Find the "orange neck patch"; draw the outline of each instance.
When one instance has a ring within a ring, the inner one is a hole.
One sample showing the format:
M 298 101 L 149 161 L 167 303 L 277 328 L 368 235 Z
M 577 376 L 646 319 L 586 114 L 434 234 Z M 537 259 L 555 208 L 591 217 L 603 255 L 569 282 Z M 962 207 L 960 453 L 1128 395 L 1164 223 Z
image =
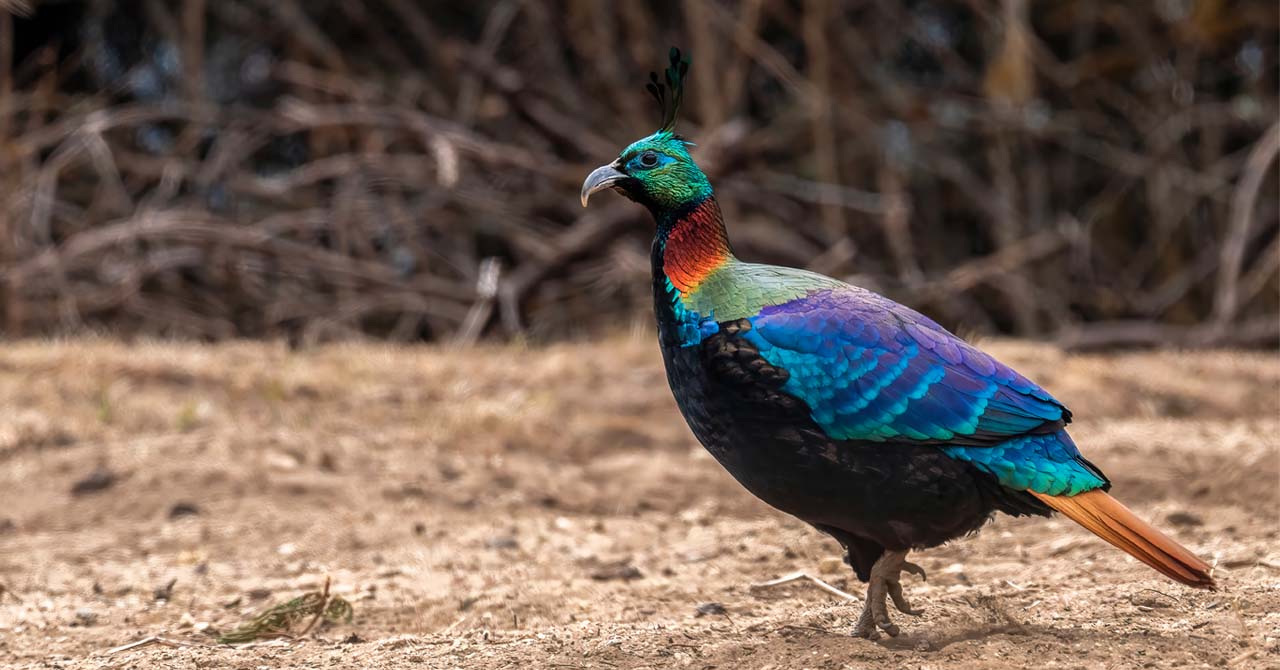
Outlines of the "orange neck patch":
M 684 293 L 692 292 L 706 277 L 726 263 L 732 256 L 719 207 L 714 197 L 709 197 L 673 223 L 667 233 L 663 249 L 663 266 L 665 274 L 675 288 Z

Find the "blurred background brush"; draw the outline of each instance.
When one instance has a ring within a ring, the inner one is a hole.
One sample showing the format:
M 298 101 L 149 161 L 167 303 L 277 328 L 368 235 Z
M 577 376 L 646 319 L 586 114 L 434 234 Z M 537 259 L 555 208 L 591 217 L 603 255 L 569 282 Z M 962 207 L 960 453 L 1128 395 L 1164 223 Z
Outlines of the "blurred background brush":
M 653 121 L 642 78 L 669 43 L 687 46 L 708 74 L 693 81 L 685 127 L 720 194 L 739 254 L 747 259 L 811 268 L 877 289 L 962 331 L 1054 338 L 1072 347 L 1266 345 L 1280 341 L 1280 198 L 1275 169 L 1279 19 L 1275 2 L 1208 0 L 1148 3 L 917 0 L 624 4 L 500 0 L 467 4 L 382 0 L 159 2 L 144 0 L 8 0 L 0 4 L 0 334 L 11 337 L 91 331 L 215 340 L 239 337 L 285 338 L 296 344 L 357 338 L 466 343 L 516 337 L 541 342 L 649 323 L 648 222 L 622 205 L 585 212 L 576 204 L 581 175 Z

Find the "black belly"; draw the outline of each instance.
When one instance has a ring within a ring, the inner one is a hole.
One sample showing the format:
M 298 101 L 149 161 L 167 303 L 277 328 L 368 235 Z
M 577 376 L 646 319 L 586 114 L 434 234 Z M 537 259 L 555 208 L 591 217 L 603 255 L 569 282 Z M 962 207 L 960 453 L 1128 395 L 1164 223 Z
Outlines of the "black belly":
M 850 558 L 861 578 L 870 565 L 858 565 L 858 548 L 873 561 L 882 547 L 893 550 L 932 547 L 976 530 L 998 509 L 1016 514 L 1041 513 L 1043 507 L 1026 495 L 1004 489 L 994 478 L 932 447 L 905 443 L 865 443 L 833 440 L 811 419 L 807 405 L 780 390 L 787 373 L 769 366 L 748 343 L 735 335 L 747 325 L 722 324 L 721 331 L 696 346 L 670 346 L 668 337 L 662 348 L 669 382 L 680 409 L 696 437 L 743 486 L 765 502 L 814 525 L 838 538 L 850 551 Z

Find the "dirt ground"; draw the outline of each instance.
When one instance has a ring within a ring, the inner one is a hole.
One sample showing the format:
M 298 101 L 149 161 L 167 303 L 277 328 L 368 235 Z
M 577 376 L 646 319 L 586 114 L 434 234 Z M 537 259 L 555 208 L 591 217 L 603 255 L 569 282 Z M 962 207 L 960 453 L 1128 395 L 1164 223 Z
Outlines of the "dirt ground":
M 998 520 L 977 536 L 914 556 L 930 577 L 905 584 L 922 617 L 897 616 L 905 635 L 872 643 L 849 635 L 858 606 L 800 581 L 762 589 L 759 583 L 802 570 L 860 595 L 833 541 L 747 495 L 694 441 L 673 407 L 653 341 L 637 335 L 589 345 L 466 350 L 350 345 L 294 353 L 281 345 L 126 345 L 97 340 L 4 344 L 0 355 L 0 666 L 16 668 L 981 668 L 1280 668 L 1280 359 L 1270 353 L 1153 353 L 1070 356 L 1048 346 L 996 341 L 983 345 L 1052 391 L 1074 409 L 1076 442 L 1116 481 L 1113 493 L 1216 565 L 1223 590 L 1199 593 L 1169 582 L 1065 520 Z M 211 633 L 228 630 L 270 604 L 316 588 L 326 577 L 355 607 L 354 623 L 322 626 L 305 639 L 216 646 Z M 155 634 L 175 642 L 106 654 L 106 650 Z

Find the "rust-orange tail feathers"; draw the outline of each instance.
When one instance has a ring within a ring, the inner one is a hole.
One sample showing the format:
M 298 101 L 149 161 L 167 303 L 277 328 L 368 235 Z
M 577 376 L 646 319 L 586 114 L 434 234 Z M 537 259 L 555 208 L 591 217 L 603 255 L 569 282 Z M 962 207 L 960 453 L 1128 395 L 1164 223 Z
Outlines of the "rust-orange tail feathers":
M 1138 517 L 1121 503 L 1103 491 L 1097 489 L 1071 496 L 1054 496 L 1032 492 L 1042 502 L 1071 519 L 1105 540 L 1173 580 L 1193 587 L 1213 589 L 1216 585 L 1211 573 L 1211 567 L 1187 549 Z

